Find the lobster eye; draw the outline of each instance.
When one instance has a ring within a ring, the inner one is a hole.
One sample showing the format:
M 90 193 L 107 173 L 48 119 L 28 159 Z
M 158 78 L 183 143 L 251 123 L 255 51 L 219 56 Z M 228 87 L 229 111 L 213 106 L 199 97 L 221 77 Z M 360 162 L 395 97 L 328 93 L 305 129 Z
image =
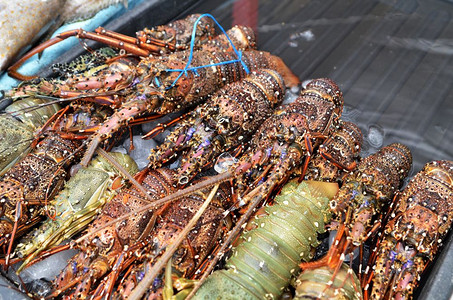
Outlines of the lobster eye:
M 227 117 L 223 117 L 219 119 L 218 122 L 221 126 L 222 125 L 223 128 L 226 129 L 228 128 L 230 123 L 230 119 Z

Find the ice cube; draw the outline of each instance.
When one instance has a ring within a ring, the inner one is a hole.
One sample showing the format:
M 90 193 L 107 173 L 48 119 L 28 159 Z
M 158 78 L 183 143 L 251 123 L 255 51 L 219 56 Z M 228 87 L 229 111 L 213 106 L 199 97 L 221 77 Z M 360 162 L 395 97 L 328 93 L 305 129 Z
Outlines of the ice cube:
M 148 157 L 151 149 L 155 148 L 157 144 L 153 139 L 146 140 L 141 138 L 141 134 L 133 136 L 133 141 L 134 149 L 129 152 L 130 144 L 130 139 L 127 139 L 122 146 L 128 150 L 130 156 L 134 159 L 138 166 L 140 170 L 146 167 L 149 162 Z
M 62 251 L 51 256 L 27 268 L 20 273 L 20 276 L 23 282 L 27 283 L 38 279 L 44 278 L 50 281 L 51 280 L 55 279 L 55 278 L 67 264 L 68 262 L 78 251 L 71 249 L 70 250 Z M 19 265 L 15 265 L 12 269 L 17 269 Z M 12 273 L 16 272 L 9 272 Z M 14 278 L 11 279 L 15 280 Z

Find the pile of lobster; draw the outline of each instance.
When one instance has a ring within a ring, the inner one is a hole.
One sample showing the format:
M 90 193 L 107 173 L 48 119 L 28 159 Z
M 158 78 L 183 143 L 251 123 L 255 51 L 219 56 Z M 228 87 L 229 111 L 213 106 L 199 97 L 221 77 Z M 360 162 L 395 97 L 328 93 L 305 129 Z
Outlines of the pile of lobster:
M 412 164 L 411 151 L 405 146 L 395 142 L 364 158 L 360 158 L 362 133 L 356 125 L 341 119 L 344 101 L 342 93 L 336 83 L 326 78 L 313 79 L 301 88 L 300 95 L 291 103 L 282 105 L 287 87 L 301 86 L 299 80 L 281 59 L 269 53 L 257 50 L 253 30 L 244 26 L 237 26 L 216 35 L 216 21 L 208 15 L 191 15 L 184 19 L 138 32 L 134 38 L 100 28 L 94 32 L 80 30 L 63 33 L 35 48 L 9 69 L 10 74 L 24 80 L 18 87 L 5 93 L 2 104 L 10 104 L 1 116 L 0 187 L 0 247 L 3 271 L 17 273 L 51 255 L 69 248 L 79 250 L 45 291 L 26 291 L 33 296 L 51 298 L 129 298 L 262 299 L 289 296 L 299 299 L 331 298 L 352 299 L 410 299 L 423 272 L 436 255 L 451 225 L 453 214 L 453 161 L 431 161 L 399 192 Z M 55 77 L 33 78 L 19 74 L 18 67 L 29 57 L 62 40 L 73 36 L 96 41 L 108 46 L 85 55 L 70 63 L 54 65 Z M 142 136 L 149 138 L 171 129 L 160 145 L 150 151 L 148 167 L 140 171 L 130 156 L 110 150 L 122 140 L 122 135 L 137 129 L 137 125 L 166 116 L 174 117 Z M 327 253 L 316 255 L 316 249 L 329 230 L 336 237 Z M 364 247 L 375 249 L 369 256 L 364 255 Z M 359 264 L 354 257 L 355 249 L 359 249 Z

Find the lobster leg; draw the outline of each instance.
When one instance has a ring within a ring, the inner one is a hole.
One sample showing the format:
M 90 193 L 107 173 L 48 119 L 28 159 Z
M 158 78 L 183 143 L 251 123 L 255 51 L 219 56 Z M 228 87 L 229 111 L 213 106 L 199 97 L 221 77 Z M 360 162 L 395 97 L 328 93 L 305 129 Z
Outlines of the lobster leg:
M 148 139 L 153 138 L 158 135 L 162 133 L 165 129 L 186 119 L 191 115 L 191 112 L 188 112 L 167 122 L 159 124 L 153 129 L 141 137 L 144 139 Z
M 297 150 L 289 146 L 288 153 L 288 157 L 279 164 L 275 165 L 271 171 L 270 170 L 270 175 L 263 183 L 259 185 L 253 190 L 245 195 L 241 200 L 245 203 L 249 203 L 252 199 L 257 197 L 261 198 L 270 194 L 275 187 L 286 179 L 288 175 L 288 171 L 291 170 L 292 166 L 296 165 L 296 162 L 300 161 L 302 154 Z
M 319 152 L 322 157 L 331 162 L 337 167 L 341 169 L 343 169 L 349 171 L 354 170 L 357 165 L 358 164 L 354 161 L 350 163 L 352 164 L 346 165 L 345 165 L 338 161 L 336 161 L 334 157 L 329 153 L 325 151 L 323 151 L 323 147 L 322 149 L 321 147 Z
M 122 252 L 115 263 L 114 264 L 112 271 L 104 281 L 104 283 L 100 285 L 93 295 L 97 295 L 98 296 L 93 297 L 93 299 L 109 299 L 114 287 L 116 281 L 121 271 L 125 269 L 126 257 L 127 253 L 123 252 Z
M 22 218 L 22 207 L 23 203 L 22 200 L 19 200 L 16 205 L 16 210 L 15 215 L 14 226 L 12 231 L 10 240 L 6 255 L 6 259 L 4 267 L 4 269 L 6 272 L 9 266 L 9 262 L 12 248 L 14 241 L 15 235 L 17 231 L 18 225 L 19 220 Z
M 71 246 L 68 242 L 68 244 L 57 246 L 47 251 L 43 251 L 38 258 L 36 258 L 27 263 L 23 268 L 24 269 L 33 265 L 34 264 L 38 263 L 38 262 L 43 260 L 48 257 L 60 252 L 67 250 L 71 248 Z M 16 261 L 14 261 L 11 263 L 16 263 Z M 17 272 L 20 272 L 19 268 Z

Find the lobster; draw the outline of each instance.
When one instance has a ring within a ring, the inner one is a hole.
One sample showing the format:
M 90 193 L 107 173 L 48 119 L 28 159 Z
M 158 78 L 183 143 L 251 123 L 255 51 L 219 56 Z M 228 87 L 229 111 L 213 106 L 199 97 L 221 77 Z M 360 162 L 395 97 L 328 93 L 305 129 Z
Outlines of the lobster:
M 43 95 L 62 97 L 62 98 L 81 97 L 87 98 L 90 94 L 98 103 L 118 105 L 119 100 L 114 98 L 121 96 L 125 93 L 130 94 L 134 90 L 120 92 L 120 90 L 129 89 L 134 87 L 139 79 L 135 77 L 137 74 L 136 69 L 138 64 L 143 60 L 150 62 L 154 61 L 153 57 L 141 59 L 135 56 L 131 56 L 119 55 L 118 51 L 105 47 L 88 54 L 83 55 L 77 58 L 73 61 L 65 64 L 55 64 L 51 67 L 56 74 L 58 78 L 36 78 L 32 80 L 25 81 L 18 87 L 7 93 L 10 97 L 16 97 L 22 94 L 32 94 L 37 93 Z M 231 52 L 239 50 L 250 50 L 256 48 L 254 33 L 248 27 L 236 25 L 226 32 L 228 38 L 223 34 L 218 36 L 203 46 L 200 50 L 208 52 Z M 109 91 L 115 91 L 112 98 L 108 92 Z M 188 57 L 190 52 L 184 51 Z M 103 97 L 103 92 L 108 95 Z
M 185 184 L 206 165 L 221 153 L 233 149 L 249 139 L 263 121 L 270 116 L 274 107 L 282 102 L 285 92 L 285 87 L 280 76 L 276 71 L 263 69 L 253 72 L 241 81 L 232 83 L 219 90 L 215 95 L 202 105 L 198 106 L 184 121 L 179 124 L 160 146 L 151 150 L 149 168 L 159 168 L 178 153 L 185 150 L 177 175 L 179 184 Z
M 9 255 L 14 239 L 22 234 L 28 228 L 41 219 L 40 212 L 40 207 L 44 206 L 47 199 L 52 197 L 57 191 L 61 189 L 66 177 L 66 168 L 74 162 L 78 157 L 76 151 L 79 145 L 77 141 L 64 139 L 57 134 L 50 132 L 46 137 L 39 142 L 33 151 L 26 156 L 17 164 L 8 171 L 0 180 L 0 189 L 1 201 L 0 210 L 1 214 L 0 225 L 0 245 L 5 245 L 8 240 L 10 241 L 8 249 Z
M 453 161 L 433 161 L 426 164 L 423 169 L 411 179 L 409 183 L 402 192 L 398 193 L 394 200 L 396 207 L 391 213 L 390 219 L 386 225 L 378 247 L 376 260 L 371 276 L 372 282 L 371 299 L 412 299 L 414 290 L 416 288 L 421 275 L 428 265 L 435 257 L 440 248 L 442 242 L 451 226 L 453 218 L 453 210 L 451 204 L 453 200 Z
M 31 150 L 35 131 L 46 123 L 59 109 L 59 105 L 51 105 L 35 109 L 25 113 L 21 110 L 39 105 L 44 104 L 44 100 L 30 97 L 30 98 L 16 101 L 9 105 L 5 110 L 5 114 L 0 114 L 0 137 L 2 141 L 0 145 L 0 176 L 7 172 L 12 166 Z
M 99 227 L 122 214 L 140 207 L 148 201 L 134 189 L 121 189 L 117 196 L 105 205 L 100 215 L 88 228 L 87 232 L 95 232 L 92 238 L 75 246 L 82 251 L 73 258 L 55 281 L 55 291 L 52 296 L 70 291 L 75 284 L 74 297 L 83 297 L 91 293 L 100 296 L 105 296 L 111 293 L 120 272 L 126 270 L 130 265 L 132 269 L 142 261 L 150 261 L 171 243 L 174 236 L 181 230 L 203 201 L 207 194 L 202 190 L 163 207 L 156 212 L 147 210 L 143 213 L 138 213 L 135 217 L 96 232 Z M 185 243 L 180 246 L 174 257 L 174 269 L 186 274 L 197 267 L 214 245 L 219 236 L 224 209 L 228 207 L 229 191 L 226 187 L 221 187 L 216 200 L 211 204 L 203 217 L 189 234 Z M 174 191 L 174 176 L 173 171 L 166 169 L 145 170 L 136 176 L 148 190 L 151 195 L 155 200 Z M 130 278 L 136 275 L 133 271 Z
M 310 158 L 317 146 L 337 129 L 343 106 L 343 99 L 342 94 L 337 85 L 332 80 L 325 78 L 310 81 L 299 97 L 294 102 L 275 111 L 273 115 L 264 122 L 252 138 L 250 149 L 247 154 L 241 156 L 237 163 L 233 164 L 230 168 L 230 174 L 234 174 L 235 187 L 241 203 L 248 203 L 253 199 L 263 198 L 270 194 L 275 187 L 287 180 L 291 172 L 301 168 L 304 175 Z
M 410 151 L 405 145 L 398 143 L 394 143 L 380 149 L 378 152 L 363 159 L 359 164 L 356 170 L 345 178 L 343 185 L 336 196 L 331 202 L 331 209 L 336 221 L 340 224 L 345 224 L 346 233 L 349 237 L 352 245 L 359 246 L 367 239 L 373 226 L 372 221 L 373 216 L 380 215 L 385 205 L 390 203 L 394 194 L 398 189 L 409 172 L 412 164 L 412 156 Z M 351 216 L 347 216 L 350 212 Z
M 384 205 L 388 205 L 392 198 L 411 168 L 412 160 L 411 152 L 404 144 L 394 143 L 380 149 L 378 152 L 363 159 L 354 171 L 345 177 L 343 185 L 330 203 L 330 210 L 333 215 L 333 221 L 330 228 L 338 229 L 334 242 L 326 256 L 319 260 L 313 262 L 301 263 L 300 267 L 305 270 L 326 267 L 332 271 L 332 277 L 329 285 L 324 286 L 325 292 L 332 288 L 332 283 L 340 270 L 346 254 L 353 254 L 353 250 L 364 243 L 379 227 L 383 221 L 375 219 L 383 213 Z
M 60 33 L 60 34 L 36 47 L 30 51 L 8 69 L 9 75 L 20 80 L 29 80 L 35 77 L 20 74 L 16 71 L 24 62 L 34 55 L 57 43 L 70 37 L 75 36 L 81 39 L 87 39 L 99 42 L 107 46 L 119 49 L 133 55 L 141 57 L 167 55 L 177 51 L 189 50 L 192 46 L 194 50 L 214 48 L 218 50 L 231 48 L 230 42 L 233 42 L 236 47 L 245 49 L 248 48 L 255 48 L 255 34 L 251 28 L 244 26 L 235 26 L 229 33 L 229 39 L 222 35 L 215 35 L 215 19 L 209 15 L 192 14 L 183 19 L 177 20 L 166 25 L 157 26 L 149 29 L 147 28 L 138 32 L 135 38 L 111 31 L 105 29 L 101 27 L 97 28 L 94 33 L 78 29 Z
M 223 183 L 218 190 L 214 188 L 215 196 L 192 228 L 188 227 L 197 212 L 202 209 L 201 204 L 209 198 L 208 193 L 209 189 L 203 189 L 170 204 L 157 224 L 152 234 L 154 247 L 158 249 L 165 249 L 164 256 L 170 254 L 171 258 L 166 267 L 166 276 L 176 277 L 175 287 L 183 291 L 175 297 L 180 297 L 188 292 L 185 288 L 192 281 L 185 278 L 195 276 L 200 271 L 194 272 L 200 268 L 220 238 L 224 236 L 224 232 L 231 224 L 231 218 L 224 215 L 224 210 L 232 205 L 230 184 Z M 164 257 L 157 257 L 155 253 L 146 255 L 147 259 L 127 271 L 129 275 L 122 280 L 116 293 L 126 298 L 133 292 L 142 278 L 147 268 L 159 269 L 155 264 L 161 262 Z M 160 271 L 155 283 L 147 292 L 149 296 L 160 297 L 162 293 L 173 294 L 173 285 L 166 280 L 165 287 L 159 279 L 163 275 Z M 181 217 L 181 210 L 185 213 Z M 181 234 L 184 239 L 181 242 Z
M 23 268 L 43 251 L 48 250 L 58 245 L 63 241 L 70 238 L 85 228 L 96 216 L 98 212 L 102 209 L 103 205 L 113 198 L 117 190 L 124 184 L 121 179 L 119 172 L 107 161 L 103 157 L 99 156 L 90 163 L 87 168 L 82 168 L 66 183 L 65 187 L 53 200 L 49 202 L 47 210 L 50 217 L 37 228 L 25 236 L 18 244 L 14 252 L 19 258 L 24 258 L 22 265 L 16 270 L 20 273 Z M 119 153 L 110 153 L 119 163 L 125 167 L 128 172 L 135 174 L 138 170 L 136 163 L 128 155 Z

